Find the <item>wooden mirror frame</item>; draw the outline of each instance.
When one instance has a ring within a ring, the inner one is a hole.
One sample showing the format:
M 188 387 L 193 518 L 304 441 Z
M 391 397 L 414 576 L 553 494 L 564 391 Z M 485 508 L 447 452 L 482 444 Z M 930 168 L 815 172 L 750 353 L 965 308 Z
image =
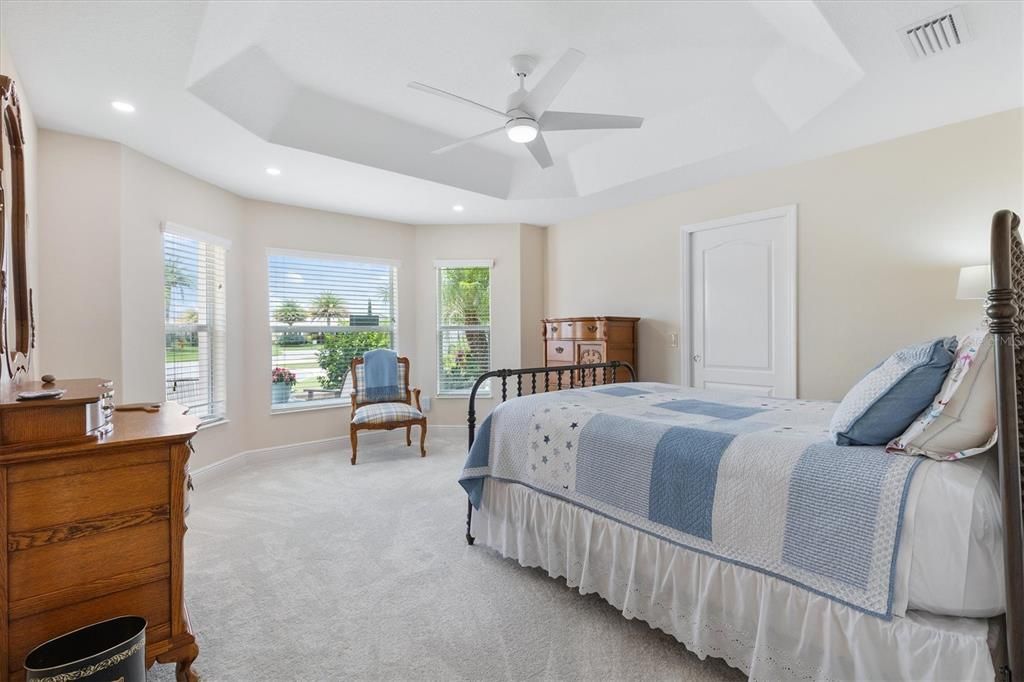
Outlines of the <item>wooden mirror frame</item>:
M 5 268 L 0 274 L 0 322 L 3 326 L 2 346 L 9 377 L 16 382 L 27 372 L 32 349 L 35 343 L 31 292 L 28 286 L 27 265 L 27 214 L 25 184 L 24 139 L 19 101 L 14 81 L 6 76 L 0 74 L 0 141 L 5 131 L 11 162 L 11 188 L 0 187 L 0 268 L 5 261 L 7 245 L 6 230 L 8 210 L 10 211 L 11 230 L 10 235 L 11 262 L 10 273 Z M 7 316 L 13 312 L 15 339 L 11 343 Z M 0 180 L 3 176 L 3 154 L 0 152 Z M 8 305 L 8 295 L 13 288 L 14 301 Z

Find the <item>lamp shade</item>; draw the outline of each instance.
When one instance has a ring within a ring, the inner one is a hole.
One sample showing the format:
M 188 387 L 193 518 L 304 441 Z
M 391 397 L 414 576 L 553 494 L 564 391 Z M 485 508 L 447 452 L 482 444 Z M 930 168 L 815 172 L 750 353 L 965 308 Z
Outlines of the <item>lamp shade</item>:
M 956 298 L 960 300 L 982 300 L 987 298 L 988 291 L 991 287 L 990 280 L 990 265 L 979 265 L 977 266 L 965 266 L 960 269 Z

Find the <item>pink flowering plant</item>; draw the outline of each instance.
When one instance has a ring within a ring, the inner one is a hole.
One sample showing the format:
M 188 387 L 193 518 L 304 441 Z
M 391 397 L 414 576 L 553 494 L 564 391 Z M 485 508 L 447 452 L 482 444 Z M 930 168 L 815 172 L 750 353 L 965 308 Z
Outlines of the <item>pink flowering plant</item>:
M 294 384 L 296 381 L 296 376 L 294 372 L 282 367 L 274 367 L 272 371 L 272 383 Z

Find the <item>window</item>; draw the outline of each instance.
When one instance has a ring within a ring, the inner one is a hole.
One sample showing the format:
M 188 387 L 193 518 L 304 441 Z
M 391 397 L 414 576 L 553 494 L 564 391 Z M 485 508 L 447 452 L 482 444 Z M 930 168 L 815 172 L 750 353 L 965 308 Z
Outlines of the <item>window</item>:
M 165 369 L 166 399 L 188 406 L 191 413 L 207 423 L 226 418 L 226 373 L 225 360 L 226 328 L 225 267 L 228 241 L 171 224 L 166 224 L 163 237 L 165 325 Z
M 397 317 L 395 305 L 397 270 L 395 262 L 318 254 L 270 251 L 268 255 L 269 312 L 272 341 L 271 373 L 268 373 L 274 411 L 311 407 L 349 404 L 352 385 L 349 370 L 352 359 L 376 348 L 396 348 Z
M 492 265 L 490 261 L 441 261 L 436 264 L 437 274 L 438 328 L 438 395 L 468 394 L 478 377 L 490 370 L 490 282 Z M 481 390 L 484 395 L 490 394 L 486 383 Z

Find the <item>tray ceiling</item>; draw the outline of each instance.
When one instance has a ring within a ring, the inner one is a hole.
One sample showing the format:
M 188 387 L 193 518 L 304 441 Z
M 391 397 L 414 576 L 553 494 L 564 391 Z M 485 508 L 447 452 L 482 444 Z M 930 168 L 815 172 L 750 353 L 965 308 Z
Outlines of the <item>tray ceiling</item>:
M 896 29 L 948 7 L 943 3 L 683 2 L 426 2 L 39 3 L 7 0 L 0 21 L 41 126 L 115 140 L 244 196 L 417 223 L 522 221 L 547 224 L 582 214 L 1022 105 L 1020 3 L 965 3 L 972 40 L 956 52 L 917 62 L 906 50 Z M 522 147 L 499 135 L 441 156 L 429 153 L 434 148 L 495 126 L 489 116 L 409 89 L 405 83 L 419 80 L 501 109 L 517 84 L 507 59 L 515 53 L 531 53 L 540 63 L 528 87 L 570 46 L 588 56 L 554 104 L 555 109 L 646 116 L 643 129 L 552 133 L 546 135 L 556 166 L 542 171 Z M 110 99 L 131 100 L 138 111 L 128 118 L 110 111 Z M 265 175 L 267 165 L 283 170 L 278 178 Z M 452 214 L 453 203 L 467 208 Z

